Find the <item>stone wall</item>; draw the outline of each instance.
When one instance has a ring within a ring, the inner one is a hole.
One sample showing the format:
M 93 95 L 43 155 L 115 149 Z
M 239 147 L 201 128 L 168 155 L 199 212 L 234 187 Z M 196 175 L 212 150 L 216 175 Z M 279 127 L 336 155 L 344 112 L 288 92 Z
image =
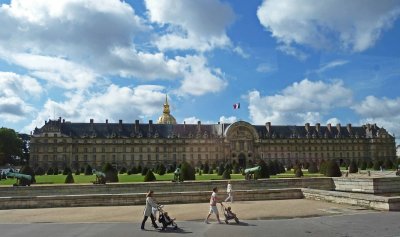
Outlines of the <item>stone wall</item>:
M 126 193 L 124 194 L 97 194 L 75 195 L 34 196 L 14 197 L 0 197 L 0 209 L 38 208 L 71 207 L 94 206 L 116 206 L 120 205 L 124 206 L 133 205 L 145 205 L 145 193 Z M 276 189 L 274 190 L 238 190 L 234 192 L 235 201 L 275 200 L 284 199 L 302 199 L 303 197 L 301 189 L 286 189 L 282 190 Z M 193 203 L 208 202 L 210 197 L 211 191 L 195 191 L 193 192 L 167 192 L 155 193 L 156 200 L 161 204 L 184 203 Z M 219 194 L 225 198 L 225 193 Z
M 400 193 L 400 177 L 396 177 L 374 178 L 348 178 L 340 177 L 338 178 L 333 178 L 334 188 L 337 191 L 355 192 L 364 193 L 376 194 L 389 193 Z
M 378 210 L 393 211 L 400 211 L 400 196 L 394 197 L 388 197 L 378 196 L 370 194 L 357 193 L 343 192 L 322 190 L 308 189 L 302 189 L 303 194 L 304 198 L 308 199 L 326 201 L 343 204 L 349 204 Z
M 221 192 L 226 190 L 227 181 L 215 180 L 217 181 L 186 181 L 181 183 L 165 182 L 130 183 L 112 183 L 104 185 L 82 184 L 48 185 L 35 185 L 28 187 L 0 187 L 0 197 L 13 197 L 36 196 L 61 195 L 94 194 L 113 194 L 136 193 L 144 193 L 151 189 L 157 192 L 179 192 L 202 191 L 211 191 L 214 187 L 218 187 Z M 245 181 L 247 180 L 230 180 L 234 190 L 254 190 L 275 189 L 298 188 L 310 188 L 326 190 L 333 190 L 333 183 L 331 178 L 289 178 L 285 179 L 268 179 Z

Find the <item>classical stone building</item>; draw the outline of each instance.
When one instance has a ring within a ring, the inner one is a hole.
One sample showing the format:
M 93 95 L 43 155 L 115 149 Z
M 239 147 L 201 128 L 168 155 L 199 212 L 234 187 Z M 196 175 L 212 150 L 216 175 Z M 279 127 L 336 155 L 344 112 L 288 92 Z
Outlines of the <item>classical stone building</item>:
M 196 166 L 203 163 L 238 162 L 242 167 L 259 159 L 270 160 L 279 160 L 285 164 L 298 162 L 302 163 L 333 159 L 339 162 L 347 162 L 353 159 L 380 159 L 395 159 L 396 155 L 395 139 L 384 129 L 374 124 L 368 124 L 358 127 L 354 127 L 350 124 L 345 126 L 328 124 L 324 127 L 318 123 L 313 126 L 307 123 L 303 126 L 293 126 L 289 125 L 277 126 L 268 122 L 264 125 L 253 125 L 244 121 L 240 121 L 230 124 L 223 123 L 213 124 L 201 124 L 200 120 L 197 124 L 177 124 L 175 119 L 170 113 L 168 102 L 166 99 L 163 112 L 156 125 L 152 120 L 142 124 L 138 119 L 133 123 L 125 123 L 121 120 L 117 123 L 104 122 L 99 123 L 90 118 L 90 123 L 72 123 L 62 119 L 46 121 L 44 126 L 40 128 L 35 128 L 31 140 L 31 165 L 46 168 L 52 166 L 62 168 L 67 166 L 73 168 L 82 167 L 88 164 L 97 168 L 108 162 L 118 167 L 130 167 L 140 165 L 153 166 L 161 162 L 167 166 L 175 162 L 187 161 Z

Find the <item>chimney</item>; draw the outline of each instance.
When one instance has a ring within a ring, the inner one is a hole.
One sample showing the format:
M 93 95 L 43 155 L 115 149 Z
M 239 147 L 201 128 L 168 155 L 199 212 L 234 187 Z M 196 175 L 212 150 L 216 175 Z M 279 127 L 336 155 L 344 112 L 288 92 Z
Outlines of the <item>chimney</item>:
M 267 122 L 265 125 L 268 133 L 272 132 L 271 131 L 271 122 Z
M 90 119 L 90 124 L 93 124 L 94 120 L 92 119 Z
M 371 124 L 368 123 L 367 126 L 368 130 L 372 129 L 371 128 Z
M 315 127 L 317 132 L 319 133 L 320 131 L 320 123 L 316 123 Z
M 122 125 L 123 120 L 119 120 L 119 124 Z
M 58 122 L 61 122 L 61 117 L 59 117 Z
M 139 129 L 139 120 L 135 120 L 135 125 L 134 130 L 135 128 L 135 133 L 138 133 Z
M 348 124 L 347 125 L 347 130 L 349 134 L 351 134 L 352 126 L 352 124 L 350 123 Z
M 65 123 L 65 119 L 63 119 L 62 122 Z
M 218 121 L 218 126 L 220 123 L 220 121 Z
M 201 130 L 201 121 L 198 121 L 197 126 L 198 132 L 202 131 Z
M 329 123 L 328 122 L 327 127 L 328 130 L 331 134 L 331 124 Z
M 108 119 L 106 119 L 106 124 L 108 124 Z
M 309 129 L 310 125 L 311 124 L 307 123 L 305 125 L 305 129 L 308 133 L 309 131 Z
M 339 122 L 336 126 L 338 133 L 339 135 L 341 130 L 341 125 Z
M 149 120 L 149 132 L 151 133 L 152 130 L 153 120 Z

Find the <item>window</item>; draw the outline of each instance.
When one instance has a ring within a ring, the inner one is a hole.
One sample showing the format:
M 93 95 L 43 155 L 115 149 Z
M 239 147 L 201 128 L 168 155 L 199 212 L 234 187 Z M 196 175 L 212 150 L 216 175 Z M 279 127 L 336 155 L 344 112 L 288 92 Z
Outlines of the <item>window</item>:
M 95 153 L 96 153 L 96 147 L 93 147 L 92 152 Z

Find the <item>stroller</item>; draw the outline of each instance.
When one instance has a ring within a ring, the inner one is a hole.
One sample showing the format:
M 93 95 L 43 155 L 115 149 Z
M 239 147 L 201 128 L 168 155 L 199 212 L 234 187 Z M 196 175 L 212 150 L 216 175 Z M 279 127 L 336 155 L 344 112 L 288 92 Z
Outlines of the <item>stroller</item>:
M 171 225 L 175 231 L 176 229 L 177 231 L 178 227 L 174 220 L 176 219 L 174 218 L 170 218 L 167 211 L 166 213 L 163 209 L 163 205 L 159 205 L 158 208 L 159 214 L 158 221 L 163 225 L 162 230 L 166 230 L 169 225 Z
M 234 214 L 231 210 L 231 207 L 230 206 L 226 207 L 221 203 L 221 209 L 224 214 L 225 218 L 225 223 L 228 224 L 230 223 L 227 221 L 234 219 L 237 224 L 241 223 L 240 222 L 238 218 L 235 213 Z

